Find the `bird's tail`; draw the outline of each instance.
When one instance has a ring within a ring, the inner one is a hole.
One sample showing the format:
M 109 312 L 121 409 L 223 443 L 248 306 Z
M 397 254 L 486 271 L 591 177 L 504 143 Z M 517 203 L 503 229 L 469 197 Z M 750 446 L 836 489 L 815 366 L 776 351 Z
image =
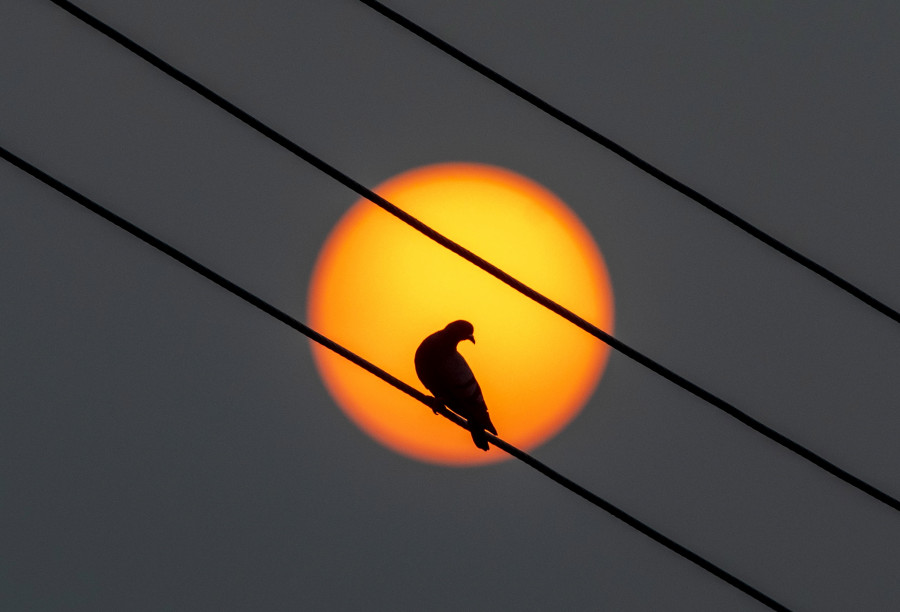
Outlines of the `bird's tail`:
M 489 450 L 489 445 L 486 433 L 488 431 L 496 435 L 496 429 L 492 423 L 489 416 L 486 411 L 480 418 L 473 418 L 469 423 L 469 428 L 474 442 L 477 447 L 485 451 Z
M 489 450 L 489 444 L 484 430 L 478 424 L 472 424 L 470 430 L 474 444 L 479 448 L 485 451 Z

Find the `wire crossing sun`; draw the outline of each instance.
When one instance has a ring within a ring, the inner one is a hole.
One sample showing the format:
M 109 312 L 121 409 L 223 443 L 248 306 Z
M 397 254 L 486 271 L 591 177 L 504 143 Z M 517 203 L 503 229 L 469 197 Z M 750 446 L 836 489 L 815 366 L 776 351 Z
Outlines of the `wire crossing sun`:
M 459 346 L 478 378 L 494 424 L 505 440 L 527 451 L 555 435 L 581 410 L 599 380 L 607 360 L 609 347 L 402 223 L 367 200 L 360 200 L 346 213 L 327 238 L 317 261 L 309 288 L 308 318 L 312 327 L 407 382 L 420 387 L 412 360 L 422 339 L 454 320 L 469 320 L 478 331 L 478 348 Z M 608 274 L 600 252 L 585 227 L 562 202 L 542 186 L 508 170 L 482 165 L 456 163 L 428 166 L 403 173 L 374 188 L 377 193 L 456 242 L 608 332 L 613 330 L 613 299 Z M 432 413 L 418 402 L 315 343 L 311 348 L 324 383 L 344 412 L 367 434 L 397 452 L 426 462 L 466 465 L 499 461 L 507 456 L 494 450 L 485 453 L 474 446 L 469 432 Z

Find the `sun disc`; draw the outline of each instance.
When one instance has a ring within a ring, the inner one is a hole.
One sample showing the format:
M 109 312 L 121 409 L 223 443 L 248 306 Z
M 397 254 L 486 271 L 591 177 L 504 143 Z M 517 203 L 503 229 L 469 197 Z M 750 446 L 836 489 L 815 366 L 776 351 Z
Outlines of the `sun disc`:
M 413 368 L 413 356 L 420 341 L 457 318 L 473 322 L 477 344 L 459 346 L 478 379 L 499 435 L 520 448 L 531 449 L 556 434 L 579 412 L 599 380 L 609 352 L 607 346 L 411 228 L 367 200 L 360 200 L 340 219 L 319 254 L 310 285 L 308 310 L 310 326 L 424 392 Z M 475 164 L 443 164 L 410 170 L 378 186 L 375 191 L 444 235 L 605 330 L 612 331 L 613 312 L 612 291 L 603 259 L 588 231 L 566 205 L 539 184 L 505 169 Z M 495 449 L 485 453 L 475 448 L 468 433 L 389 385 L 317 344 L 312 345 L 313 354 L 324 383 L 346 415 L 375 440 L 398 452 L 423 461 L 460 465 L 494 462 L 507 456 Z

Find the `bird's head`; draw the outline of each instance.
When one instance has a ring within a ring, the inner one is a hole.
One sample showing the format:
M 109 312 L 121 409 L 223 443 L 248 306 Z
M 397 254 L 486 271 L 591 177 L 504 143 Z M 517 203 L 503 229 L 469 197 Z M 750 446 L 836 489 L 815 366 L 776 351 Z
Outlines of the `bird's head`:
M 463 320 L 457 320 L 447 325 L 444 330 L 455 343 L 465 340 L 470 340 L 474 345 L 474 326 L 470 322 Z

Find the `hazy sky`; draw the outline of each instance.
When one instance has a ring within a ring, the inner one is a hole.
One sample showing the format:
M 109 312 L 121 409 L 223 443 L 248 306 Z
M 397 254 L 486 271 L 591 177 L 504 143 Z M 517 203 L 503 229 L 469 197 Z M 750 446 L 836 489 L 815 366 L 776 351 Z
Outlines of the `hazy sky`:
M 368 438 L 337 409 L 318 377 L 305 339 L 3 162 L 0 166 L 0 491 L 0 608 L 7 610 L 384 610 L 411 609 L 756 610 L 758 603 L 515 461 L 470 470 L 440 467 L 401 458 Z M 354 0 L 295 1 L 80 0 L 82 6 L 369 187 L 414 166 L 468 160 L 506 167 L 538 181 L 566 201 L 592 231 L 611 270 L 619 338 L 893 496 L 900 496 L 900 327 L 395 26 Z M 900 307 L 900 172 L 899 4 L 892 2 L 610 2 L 389 0 L 395 8 L 895 307 Z M 0 144 L 301 319 L 311 267 L 328 231 L 357 197 L 47 1 L 0 0 Z M 900 515 L 821 471 L 619 354 L 613 354 L 602 382 L 581 416 L 534 455 L 613 503 L 792 608 L 810 610 L 886 610 L 900 600 Z

